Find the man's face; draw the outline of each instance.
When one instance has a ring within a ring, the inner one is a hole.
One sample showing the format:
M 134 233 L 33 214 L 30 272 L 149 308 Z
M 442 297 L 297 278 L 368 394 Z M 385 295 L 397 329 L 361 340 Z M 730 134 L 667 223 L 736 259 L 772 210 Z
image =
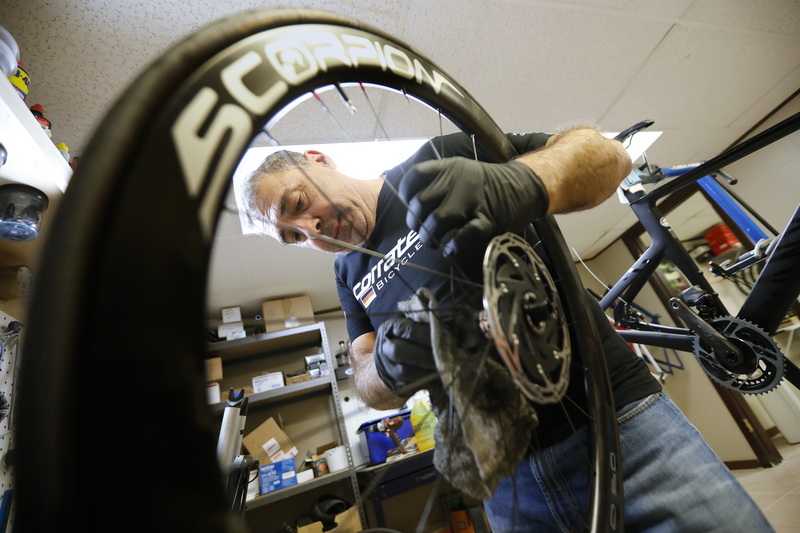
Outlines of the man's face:
M 375 226 L 375 210 L 364 193 L 363 182 L 359 182 L 335 170 L 335 165 L 325 160 L 318 162 L 309 157 L 312 162 L 311 168 L 300 168 L 274 173 L 261 180 L 259 192 L 263 211 L 272 224 L 268 231 L 281 242 L 332 253 L 345 252 L 351 249 L 341 244 L 324 239 L 330 238 L 352 245 L 361 246 L 366 242 Z

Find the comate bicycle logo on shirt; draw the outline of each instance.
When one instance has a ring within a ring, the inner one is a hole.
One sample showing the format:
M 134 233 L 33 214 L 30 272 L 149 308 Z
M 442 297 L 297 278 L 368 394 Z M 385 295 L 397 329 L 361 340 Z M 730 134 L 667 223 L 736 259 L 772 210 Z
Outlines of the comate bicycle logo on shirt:
M 375 264 L 359 283 L 353 287 L 353 296 L 360 301 L 366 310 L 378 295 L 390 282 L 395 276 L 401 267 L 409 261 L 423 245 L 417 232 L 411 229 L 407 235 L 398 239 L 397 244 Z

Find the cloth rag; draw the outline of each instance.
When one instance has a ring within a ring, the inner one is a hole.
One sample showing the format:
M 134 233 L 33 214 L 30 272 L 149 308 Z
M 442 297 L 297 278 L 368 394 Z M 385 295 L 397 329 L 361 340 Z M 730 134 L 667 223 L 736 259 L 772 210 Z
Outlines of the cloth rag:
M 511 475 L 528 450 L 532 432 L 538 421 L 534 408 L 516 386 L 505 367 L 492 356 L 489 347 L 480 348 L 481 354 L 458 340 L 458 331 L 453 323 L 441 319 L 432 292 L 422 287 L 412 299 L 399 303 L 399 308 L 409 318 L 430 323 L 432 350 L 440 379 L 428 386 L 432 408 L 436 416 L 434 466 L 454 487 L 473 497 L 485 500 L 490 498 L 501 479 Z

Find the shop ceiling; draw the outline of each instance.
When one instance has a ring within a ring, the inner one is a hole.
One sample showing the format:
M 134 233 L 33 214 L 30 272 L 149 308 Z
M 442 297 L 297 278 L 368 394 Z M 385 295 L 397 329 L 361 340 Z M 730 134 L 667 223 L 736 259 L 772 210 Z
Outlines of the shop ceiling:
M 732 143 L 800 87 L 800 2 L 793 0 L 588 0 L 557 1 L 529 0 L 306 0 L 293 5 L 329 10 L 352 16 L 398 37 L 434 60 L 464 85 L 506 131 L 553 130 L 576 122 L 595 121 L 608 131 L 620 130 L 641 119 L 652 119 L 664 133 L 648 153 L 652 161 L 667 165 L 707 160 Z M 190 33 L 219 18 L 250 8 L 285 5 L 287 1 L 255 0 L 224 1 L 214 0 L 29 0 L 22 2 L 4 1 L 1 23 L 17 38 L 25 65 L 32 77 L 28 105 L 42 104 L 52 122 L 53 138 L 66 143 L 75 155 L 81 155 L 93 130 L 123 89 L 166 49 Z M 210 305 L 230 305 L 300 292 L 315 295 L 315 309 L 335 305 L 329 256 L 306 255 L 282 260 L 311 267 L 303 273 L 294 268 L 291 279 L 268 274 L 275 260 L 270 240 L 240 234 L 234 216 L 223 222 L 214 265 Z M 612 242 L 633 223 L 632 215 L 614 197 L 595 210 L 558 218 L 570 245 L 583 257 L 591 257 Z M 320 289 L 308 286 L 308 279 L 320 279 Z

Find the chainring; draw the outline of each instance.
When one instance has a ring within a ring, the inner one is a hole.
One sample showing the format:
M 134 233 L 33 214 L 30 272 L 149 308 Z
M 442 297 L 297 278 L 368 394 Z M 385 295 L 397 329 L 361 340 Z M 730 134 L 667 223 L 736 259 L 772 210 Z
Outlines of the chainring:
M 569 370 L 571 359 L 571 347 L 567 322 L 554 282 L 544 263 L 525 240 L 511 232 L 493 238 L 486 250 L 483 263 L 484 289 L 483 305 L 487 319 L 487 329 L 495 344 L 501 358 L 521 392 L 529 399 L 540 404 L 555 403 L 562 399 L 569 383 Z
M 720 317 L 708 321 L 708 323 L 743 351 L 749 360 L 739 364 L 719 359 L 697 335 L 694 342 L 694 352 L 699 362 L 711 379 L 723 386 L 737 392 L 748 394 L 758 394 L 770 391 L 778 385 L 783 375 L 784 357 L 774 339 L 759 327 L 743 319 L 732 317 Z

